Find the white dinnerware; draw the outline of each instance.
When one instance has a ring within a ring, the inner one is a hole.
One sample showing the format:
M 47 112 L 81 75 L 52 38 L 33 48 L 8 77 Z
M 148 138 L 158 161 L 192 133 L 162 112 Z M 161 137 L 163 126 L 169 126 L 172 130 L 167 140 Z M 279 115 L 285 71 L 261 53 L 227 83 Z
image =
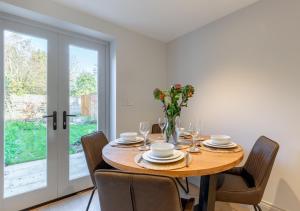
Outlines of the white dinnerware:
M 181 135 L 182 136 L 188 136 L 192 134 L 188 133 L 190 132 L 185 131 L 181 132 L 180 136 Z
M 227 149 L 234 148 L 238 146 L 236 143 L 232 142 L 230 142 L 226 144 L 216 144 L 213 142 L 214 141 L 210 139 L 202 142 L 203 144 L 204 145 L 210 147 L 216 148 Z
M 181 136 L 186 134 L 185 129 L 186 128 L 180 127 L 176 127 L 176 132 L 179 139 L 179 136 Z
M 179 153 L 178 154 L 180 155 L 176 157 L 171 159 L 154 159 L 152 155 L 150 155 L 151 153 L 151 151 L 144 152 L 142 156 L 144 160 L 148 161 L 148 162 L 164 164 L 168 163 L 172 163 L 180 160 L 184 158 L 185 157 L 185 153 L 179 150 L 174 150 L 177 151 L 173 154 L 175 154 Z
M 211 135 L 211 137 L 212 143 L 221 145 L 222 144 L 224 145 L 230 143 L 231 139 L 231 137 L 227 135 Z
M 121 138 L 125 141 L 137 140 L 136 139 L 138 134 L 135 132 L 125 132 L 120 134 L 120 138 Z
M 181 154 L 180 152 L 182 151 L 174 150 L 172 155 L 167 157 L 158 157 L 152 154 L 150 150 L 150 153 L 147 154 L 150 158 L 158 160 L 170 160 L 178 158 L 178 157 L 182 155 Z
M 129 144 L 134 144 L 139 143 L 144 141 L 145 140 L 141 137 L 137 137 L 133 140 L 125 140 L 122 138 L 117 139 L 114 141 L 118 144 L 126 144 L 124 145 Z
M 170 143 L 155 143 L 150 146 L 151 151 L 150 152 L 153 156 L 158 157 L 168 157 L 173 155 L 174 151 L 174 145 Z

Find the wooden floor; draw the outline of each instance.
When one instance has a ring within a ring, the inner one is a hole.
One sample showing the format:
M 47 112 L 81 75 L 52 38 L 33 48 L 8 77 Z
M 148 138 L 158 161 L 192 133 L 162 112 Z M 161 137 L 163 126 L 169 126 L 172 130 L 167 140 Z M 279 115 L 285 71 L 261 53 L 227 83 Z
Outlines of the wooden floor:
M 48 205 L 31 210 L 32 211 L 84 211 L 86 208 L 91 191 L 85 191 L 87 192 L 83 192 L 76 195 Z M 231 204 L 227 203 L 217 202 L 215 211 L 250 211 L 254 210 L 249 206 L 245 206 L 236 204 Z M 96 191 L 89 210 L 90 211 L 100 211 L 100 208 L 98 196 L 97 192 Z M 181 192 L 181 196 L 186 198 L 190 197 L 194 197 L 196 200 L 198 196 L 198 188 L 191 184 L 190 186 L 191 192 L 190 190 L 190 195 L 187 195 Z

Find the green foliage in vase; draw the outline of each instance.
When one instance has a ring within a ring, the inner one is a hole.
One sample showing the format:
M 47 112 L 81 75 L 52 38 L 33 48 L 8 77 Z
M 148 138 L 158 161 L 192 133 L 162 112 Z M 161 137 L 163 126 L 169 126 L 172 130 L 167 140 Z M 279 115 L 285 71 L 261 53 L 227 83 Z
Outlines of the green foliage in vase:
M 180 116 L 181 110 L 183 107 L 187 107 L 188 100 L 193 96 L 194 92 L 194 87 L 191 85 L 182 86 L 181 84 L 175 84 L 168 90 L 161 90 L 157 88 L 153 91 L 154 98 L 162 102 L 165 115 L 168 121 L 167 133 L 167 138 L 168 138 L 174 133 L 175 127 L 175 117 Z
M 180 114 L 182 107 L 187 107 L 187 105 L 188 99 L 192 97 L 194 93 L 194 87 L 191 85 L 182 86 L 181 84 L 175 84 L 168 90 L 163 91 L 157 88 L 155 89 L 153 93 L 155 99 L 160 100 L 163 104 L 163 108 L 166 115 L 166 117 L 175 117 L 180 116 Z

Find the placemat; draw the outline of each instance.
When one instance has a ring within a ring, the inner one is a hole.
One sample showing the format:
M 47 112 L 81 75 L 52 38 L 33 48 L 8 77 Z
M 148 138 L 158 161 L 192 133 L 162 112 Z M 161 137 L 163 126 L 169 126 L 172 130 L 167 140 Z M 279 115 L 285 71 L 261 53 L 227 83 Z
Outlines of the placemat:
M 241 146 L 239 144 L 237 147 L 229 149 L 223 149 L 210 147 L 206 146 L 201 143 L 200 146 L 201 148 L 199 149 L 211 152 L 224 153 L 234 153 L 239 152 L 243 150 Z
M 186 167 L 186 163 L 185 159 L 183 159 L 179 161 L 173 163 L 163 164 L 152 163 L 147 161 L 143 159 L 138 163 L 138 161 L 142 155 L 144 153 L 138 153 L 134 158 L 135 163 L 139 166 L 147 169 L 156 170 L 171 170 L 178 169 Z M 189 165 L 192 161 L 192 156 L 190 153 L 189 160 Z

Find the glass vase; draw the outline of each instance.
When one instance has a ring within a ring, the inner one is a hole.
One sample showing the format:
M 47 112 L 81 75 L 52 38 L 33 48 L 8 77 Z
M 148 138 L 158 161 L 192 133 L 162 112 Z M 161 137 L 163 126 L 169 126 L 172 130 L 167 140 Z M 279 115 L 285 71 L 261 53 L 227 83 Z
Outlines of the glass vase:
M 176 124 L 176 117 L 167 117 L 167 123 L 165 132 L 166 134 L 166 141 L 169 143 L 173 142 L 173 144 L 177 145 L 177 141 Z

